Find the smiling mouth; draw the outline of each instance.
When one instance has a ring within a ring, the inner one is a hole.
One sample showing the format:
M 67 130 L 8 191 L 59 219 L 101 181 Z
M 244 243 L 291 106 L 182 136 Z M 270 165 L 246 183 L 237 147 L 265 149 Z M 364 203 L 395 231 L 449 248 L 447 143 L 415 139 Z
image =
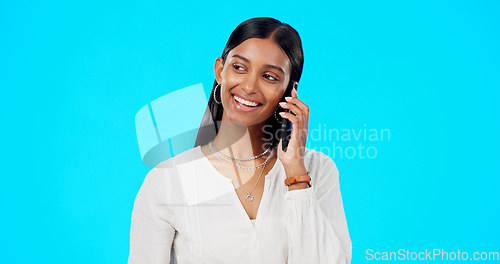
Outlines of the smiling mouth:
M 245 106 L 250 107 L 257 107 L 263 105 L 260 103 L 255 102 L 244 100 L 246 99 L 241 98 L 234 94 L 233 95 L 235 101 Z

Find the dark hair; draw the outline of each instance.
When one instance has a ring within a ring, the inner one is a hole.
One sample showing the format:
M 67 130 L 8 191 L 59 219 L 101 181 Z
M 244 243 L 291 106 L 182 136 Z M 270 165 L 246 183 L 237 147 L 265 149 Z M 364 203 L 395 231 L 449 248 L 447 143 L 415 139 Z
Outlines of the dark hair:
M 289 83 L 287 87 L 287 92 L 291 89 L 294 82 L 299 82 L 302 73 L 304 58 L 301 39 L 296 30 L 289 25 L 273 18 L 267 17 L 259 17 L 247 20 L 238 25 L 231 34 L 225 46 L 221 57 L 224 63 L 230 51 L 246 40 L 252 38 L 258 38 L 263 39 L 272 38 L 281 48 L 287 55 L 291 63 L 291 74 Z M 195 147 L 206 144 L 215 137 L 218 132 L 223 113 L 223 106 L 215 102 L 213 96 L 218 83 L 214 80 L 213 88 L 209 98 L 208 105 L 200 126 L 195 144 Z M 266 121 L 266 125 L 270 125 L 271 129 L 268 133 L 272 133 L 272 140 L 271 144 L 275 147 L 279 144 L 279 140 L 276 136 L 276 131 L 281 128 L 281 123 L 276 120 L 273 114 Z M 220 93 L 217 100 L 220 102 Z

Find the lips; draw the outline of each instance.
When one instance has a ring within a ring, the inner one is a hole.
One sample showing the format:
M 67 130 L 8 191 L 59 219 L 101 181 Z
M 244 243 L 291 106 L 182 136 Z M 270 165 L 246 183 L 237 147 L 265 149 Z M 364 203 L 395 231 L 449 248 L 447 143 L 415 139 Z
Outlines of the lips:
M 262 105 L 261 103 L 255 100 L 250 99 L 236 94 L 233 94 L 234 99 L 238 102 L 245 105 L 253 107 L 257 106 Z
M 230 97 L 232 97 L 232 102 L 234 107 L 238 110 L 245 112 L 249 112 L 254 111 L 258 109 L 262 106 L 262 104 L 254 101 L 250 101 L 250 102 L 257 103 L 259 104 L 256 106 L 249 106 L 243 103 L 238 102 L 234 96 L 239 97 L 238 95 L 234 95 L 234 94 Z M 239 98 L 238 100 L 240 100 Z M 247 99 L 246 101 L 248 101 Z

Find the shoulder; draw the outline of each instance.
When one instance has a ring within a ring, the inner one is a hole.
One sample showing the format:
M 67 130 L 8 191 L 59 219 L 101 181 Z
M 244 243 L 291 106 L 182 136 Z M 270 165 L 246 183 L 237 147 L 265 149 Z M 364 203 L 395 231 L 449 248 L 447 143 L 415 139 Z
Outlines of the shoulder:
M 146 177 L 145 181 L 152 182 L 153 184 L 157 183 L 158 184 L 164 182 L 175 180 L 177 177 L 180 171 L 182 171 L 184 167 L 189 167 L 194 165 L 196 161 L 200 159 L 198 153 L 195 148 L 191 148 L 177 155 L 166 160 L 162 161 L 149 171 Z
M 189 149 L 175 156 L 161 162 L 152 169 L 159 169 L 157 170 L 166 169 L 170 169 L 175 167 L 181 164 L 194 161 L 195 160 L 199 159 L 198 154 L 197 147 L 196 147 Z
M 338 183 L 339 179 L 339 172 L 335 163 L 332 158 L 321 152 L 314 149 L 305 148 L 304 161 L 306 168 L 310 173 L 313 184 L 316 184 L 316 186 L 330 185 Z
M 143 182 L 139 192 L 139 196 L 144 197 L 149 200 L 164 201 L 168 200 L 169 201 L 178 200 L 182 198 L 182 193 L 187 184 L 182 184 L 190 177 L 185 177 L 190 175 L 187 171 L 196 167 L 193 165 L 197 159 L 197 155 L 195 148 L 192 148 L 161 162 L 148 172 Z

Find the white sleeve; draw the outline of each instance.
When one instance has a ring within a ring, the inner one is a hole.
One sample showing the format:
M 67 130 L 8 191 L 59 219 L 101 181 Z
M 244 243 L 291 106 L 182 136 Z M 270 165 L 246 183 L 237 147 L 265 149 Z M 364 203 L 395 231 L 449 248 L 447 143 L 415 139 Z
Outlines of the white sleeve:
M 168 207 L 165 199 L 167 190 L 164 175 L 162 175 L 162 169 L 153 168 L 147 175 L 136 197 L 132 214 L 130 236 L 130 248 L 128 264 L 166 264 L 170 263 L 170 254 L 175 232 L 172 219 L 172 214 Z
M 284 207 L 283 205 L 282 222 L 286 228 L 288 236 L 288 264 L 303 263 L 328 264 L 350 264 L 351 258 L 352 246 L 348 231 L 340 190 L 338 178 L 338 171 L 333 160 L 329 157 L 321 153 L 319 158 L 321 158 L 321 162 L 315 171 L 311 171 L 311 178 L 318 177 L 317 181 L 313 181 L 312 187 L 302 189 L 287 191 L 283 197 Z

